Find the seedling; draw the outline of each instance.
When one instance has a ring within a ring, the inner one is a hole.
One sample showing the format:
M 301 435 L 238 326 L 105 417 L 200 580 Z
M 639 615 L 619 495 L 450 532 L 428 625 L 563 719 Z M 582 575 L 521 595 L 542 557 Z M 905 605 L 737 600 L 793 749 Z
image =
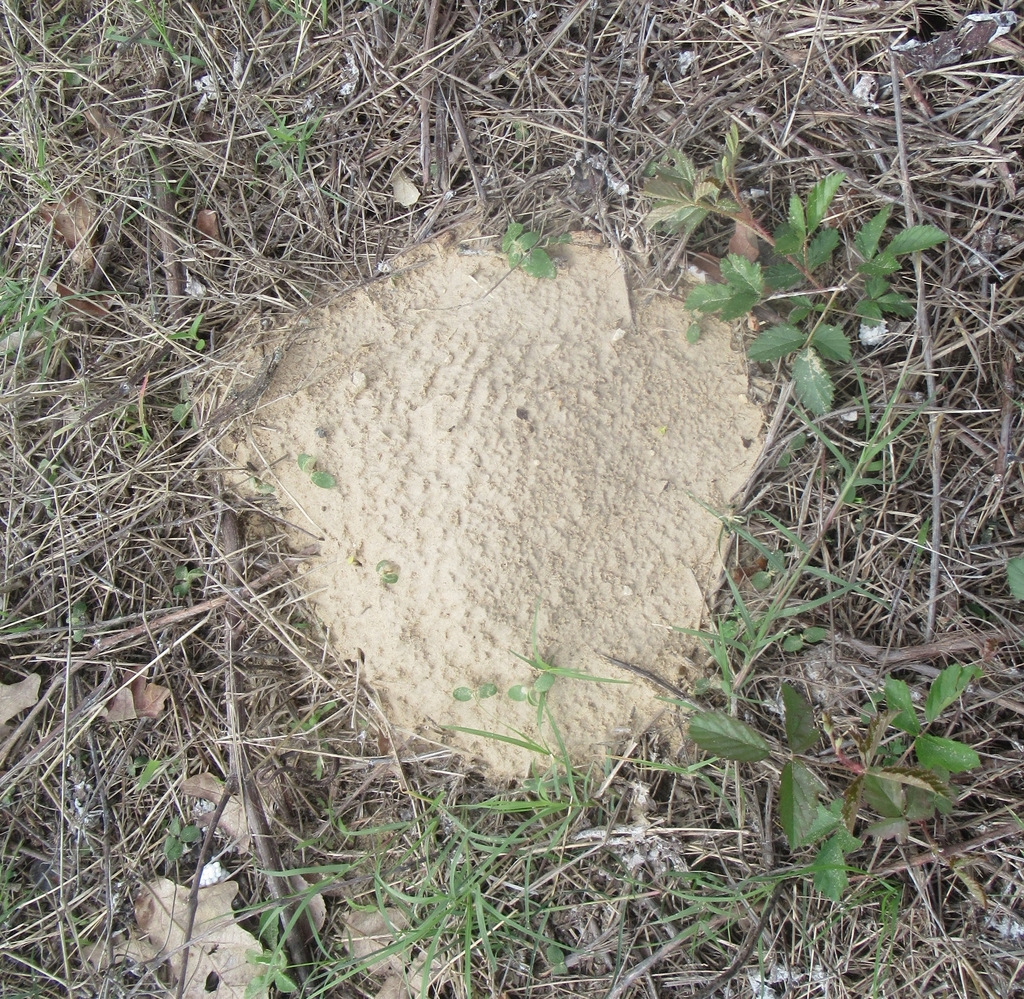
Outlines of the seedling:
M 954 664 L 941 672 L 930 685 L 921 717 L 915 708 L 906 682 L 887 676 L 883 691 L 873 698 L 872 711 L 863 718 L 864 731 L 849 733 L 858 758 L 848 756 L 827 715 L 820 726 L 830 741 L 837 761 L 851 777 L 843 794 L 824 806 L 820 799 L 827 789 L 826 771 L 815 757 L 805 756 L 821 739 L 811 706 L 793 686 L 783 683 L 781 691 L 785 715 L 785 737 L 790 753 L 781 773 L 778 802 L 779 817 L 792 851 L 818 843 L 818 852 L 809 870 L 819 891 L 838 902 L 848 885 L 844 856 L 862 844 L 855 833 L 862 810 L 872 812 L 860 834 L 879 840 L 895 838 L 903 842 L 909 834 L 911 822 L 923 822 L 952 809 L 949 775 L 980 768 L 980 757 L 969 745 L 925 731 L 981 673 L 977 667 Z M 690 737 L 704 750 L 735 761 L 752 762 L 767 758 L 773 752 L 763 737 L 750 726 L 722 711 L 695 712 L 690 721 Z M 911 752 L 917 762 L 907 762 Z
M 169 821 L 167 834 L 163 846 L 163 851 L 167 860 L 173 863 L 180 859 L 189 845 L 197 841 L 201 835 L 201 830 L 195 825 L 183 825 L 176 816 Z
M 183 565 L 175 566 L 174 575 L 175 582 L 172 588 L 173 595 L 177 597 L 187 597 L 190 593 L 193 582 L 204 577 L 204 572 L 200 569 L 191 569 Z
M 552 238 L 543 237 L 539 232 L 526 231 L 523 224 L 511 221 L 503 237 L 501 246 L 502 252 L 506 254 L 510 268 L 515 269 L 521 267 L 526 274 L 537 279 L 554 279 L 557 273 L 554 263 L 544 247 L 552 245 L 571 243 L 571 235 L 567 234 Z
M 88 611 L 88 604 L 84 601 L 76 601 L 72 606 L 68 619 L 68 623 L 72 630 L 72 640 L 77 643 L 83 641 L 85 636 L 85 629 L 90 623 L 90 617 Z
M 376 570 L 381 582 L 385 586 L 390 586 L 398 582 L 399 576 L 399 567 L 394 563 L 389 560 L 385 559 L 378 562 L 376 566 Z
M 336 483 L 335 477 L 326 472 L 320 471 L 316 469 L 316 459 L 308 454 L 300 453 L 297 459 L 298 466 L 302 472 L 308 474 L 311 483 L 320 488 L 329 489 L 334 487 Z
M 832 408 L 835 388 L 825 362 L 848 363 L 852 358 L 851 341 L 843 329 L 843 317 L 856 316 L 862 321 L 882 325 L 886 314 L 913 316 L 914 304 L 891 288 L 887 279 L 901 267 L 899 258 L 940 244 L 948 237 L 932 225 L 911 226 L 896 233 L 883 249 L 878 249 L 891 212 L 886 205 L 855 234 L 847 256 L 860 258 L 854 272 L 830 289 L 817 280 L 830 264 L 841 239 L 840 231 L 824 224 L 833 201 L 846 176 L 840 172 L 829 174 L 811 188 L 804 200 L 792 194 L 787 219 L 769 234 L 742 199 L 734 174 L 739 152 L 739 137 L 735 123 L 725 138 L 725 154 L 707 171 L 697 171 L 691 158 L 675 149 L 653 167 L 645 191 L 655 202 L 646 219 L 647 224 L 689 234 L 711 213 L 727 218 L 772 247 L 779 261 L 766 267 L 739 254 L 730 252 L 721 262 L 722 283 L 710 282 L 692 289 L 685 306 L 694 311 L 718 314 L 723 320 L 739 319 L 764 300 L 788 311 L 785 320 L 760 333 L 747 350 L 750 360 L 768 362 L 789 358 L 796 397 L 810 412 L 821 416 Z
M 203 318 L 203 313 L 198 313 L 193 319 L 191 324 L 188 329 L 167 334 L 169 340 L 176 342 L 182 342 L 198 351 L 204 350 L 206 346 L 206 341 L 198 335 Z

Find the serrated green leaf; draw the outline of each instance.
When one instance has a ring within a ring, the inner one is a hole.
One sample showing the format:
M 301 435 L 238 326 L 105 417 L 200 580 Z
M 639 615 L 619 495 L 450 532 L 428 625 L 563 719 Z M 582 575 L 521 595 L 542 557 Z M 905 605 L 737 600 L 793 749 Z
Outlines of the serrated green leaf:
M 724 284 L 708 282 L 694 287 L 687 296 L 684 305 L 687 310 L 709 313 L 716 311 L 721 308 L 729 301 L 734 293 L 733 289 Z
M 815 415 L 823 415 L 831 410 L 834 396 L 834 387 L 830 376 L 817 352 L 809 347 L 801 351 L 793 361 L 793 373 L 795 393 L 800 402 Z
M 536 279 L 555 279 L 557 272 L 554 264 L 546 251 L 539 248 L 533 248 L 526 256 L 522 266 L 524 273 Z
M 688 235 L 699 225 L 708 214 L 708 210 L 704 208 L 695 206 L 681 206 L 667 203 L 661 205 L 657 205 L 648 212 L 644 220 L 646 225 L 651 228 L 661 224 L 671 231 L 682 231 Z
M 800 283 L 804 277 L 792 263 L 785 262 L 768 266 L 763 270 L 764 282 L 768 288 L 780 290 L 792 287 Z
M 935 226 L 927 225 L 918 225 L 906 229 L 896 234 L 887 247 L 885 251 L 897 256 L 930 248 L 946 241 L 948 236 Z
M 800 233 L 794 230 L 787 222 L 777 228 L 773 235 L 776 254 L 799 257 L 802 255 L 805 237 Z
M 721 712 L 698 712 L 691 717 L 689 725 L 689 737 L 705 751 L 728 759 L 750 763 L 770 756 L 770 748 L 762 737 L 747 724 Z
M 788 222 L 790 229 L 799 240 L 801 246 L 806 238 L 807 230 L 807 224 L 803 205 L 799 197 L 794 193 L 790 199 L 789 205 Z
M 781 774 L 779 796 L 779 818 L 792 850 L 803 845 L 809 832 L 816 823 L 818 803 L 821 786 L 806 766 L 799 761 L 792 760 L 785 765 Z
M 814 185 L 807 197 L 806 226 L 808 235 L 813 233 L 823 220 L 834 198 L 836 193 L 846 177 L 845 173 L 838 172 L 830 174 Z
M 899 261 L 886 249 L 870 260 L 859 265 L 857 269 L 859 273 L 869 276 L 877 276 L 884 277 L 898 270 L 900 266 Z
M 925 704 L 925 721 L 931 723 L 949 706 L 956 701 L 973 680 L 981 675 L 980 668 L 973 666 L 964 666 L 955 663 L 944 669 L 931 683 Z
M 471 701 L 473 698 L 473 693 L 471 689 L 461 685 L 453 690 L 452 695 L 456 701 L 465 703 Z
M 948 786 L 936 773 L 923 767 L 881 767 L 873 773 L 903 784 L 915 786 L 947 798 L 951 795 Z
M 804 841 L 805 845 L 816 842 L 835 830 L 840 824 L 841 820 L 839 816 L 819 803 L 816 808 L 816 815 L 814 821 L 806 832 Z
M 791 301 L 793 305 L 788 318 L 791 325 L 795 325 L 803 320 L 812 313 L 817 312 L 819 313 L 824 312 L 824 306 L 820 304 L 815 304 L 807 296 L 796 296 Z
M 727 303 L 722 306 L 719 312 L 720 319 L 727 321 L 740 318 L 746 315 L 759 299 L 760 295 L 754 291 L 743 290 L 734 292 Z
M 802 637 L 797 634 L 792 634 L 785 637 L 782 643 L 782 651 L 791 653 L 800 651 L 803 647 L 804 643 Z
M 888 676 L 885 681 L 885 694 L 887 707 L 892 711 L 897 712 L 891 721 L 892 725 L 912 736 L 918 735 L 921 729 L 913 703 L 910 690 L 905 682 Z
M 1024 600 L 1024 557 L 1016 557 L 1008 560 L 1007 565 L 1007 582 L 1012 596 L 1020 600 Z
M 737 125 L 733 122 L 725 137 L 726 153 L 724 160 L 724 164 L 727 174 L 731 174 L 732 169 L 737 161 L 739 153 L 739 134 Z
M 852 833 L 863 795 L 864 774 L 861 774 L 854 779 L 847 788 L 843 797 L 841 812 L 842 821 L 847 830 Z
M 914 315 L 916 311 L 915 304 L 902 295 L 893 292 L 882 296 L 877 301 L 883 312 L 909 317 Z
M 812 337 L 811 344 L 825 359 L 840 362 L 848 362 L 852 355 L 850 342 L 839 326 L 821 323 L 817 328 Z
M 788 683 L 782 683 L 782 692 L 785 711 L 785 725 L 787 741 L 791 750 L 795 753 L 804 753 L 818 741 L 819 734 L 814 722 L 813 710 L 803 695 Z
M 979 755 L 973 748 L 955 740 L 924 734 L 917 737 L 914 744 L 915 753 L 920 764 L 929 769 L 941 768 L 952 773 L 966 772 L 980 767 L 981 763 Z
M 877 773 L 864 774 L 863 797 L 868 806 L 884 817 L 891 818 L 902 816 L 904 812 L 904 796 L 901 782 L 893 779 L 882 777 Z
M 824 228 L 814 236 L 808 247 L 807 254 L 807 268 L 812 271 L 827 262 L 839 243 L 839 232 L 832 228 Z
M 864 290 L 865 296 L 870 299 L 877 299 L 889 292 L 890 287 L 889 282 L 882 277 L 876 276 L 872 276 L 865 281 Z
M 864 835 L 870 836 L 878 840 L 884 840 L 894 838 L 901 843 L 905 842 L 909 834 L 909 824 L 904 817 L 892 817 L 871 824 L 863 830 Z
M 844 844 L 838 834 L 823 842 L 810 869 L 814 872 L 814 886 L 821 894 L 837 903 L 841 902 L 844 893 L 849 885 L 849 881 L 843 848 Z
M 310 482 L 317 487 L 325 489 L 330 489 L 334 487 L 336 483 L 335 477 L 326 472 L 320 471 L 313 471 L 310 476 Z
M 890 214 L 890 208 L 887 204 L 857 232 L 854 238 L 855 245 L 864 260 L 870 260 L 874 255 Z
M 753 361 L 771 361 L 780 359 L 801 348 L 806 340 L 806 334 L 790 324 L 780 324 L 763 331 L 751 344 L 748 349 L 748 358 Z
M 854 309 L 855 314 L 865 319 L 882 321 L 883 317 L 883 313 L 879 304 L 873 300 L 863 299 L 856 303 Z
M 726 282 L 739 290 L 753 291 L 758 297 L 763 292 L 764 284 L 762 270 L 759 263 L 753 262 L 738 254 L 730 253 L 721 262 L 721 273 Z

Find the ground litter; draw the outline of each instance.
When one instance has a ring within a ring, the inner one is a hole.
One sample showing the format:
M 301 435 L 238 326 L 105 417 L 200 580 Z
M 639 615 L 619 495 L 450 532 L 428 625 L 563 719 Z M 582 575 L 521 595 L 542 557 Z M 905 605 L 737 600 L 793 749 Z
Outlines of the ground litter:
M 666 707 L 657 688 L 610 665 L 602 654 L 638 664 L 684 686 L 694 680 L 687 641 L 672 626 L 697 627 L 705 613 L 703 594 L 721 568 L 715 551 L 721 525 L 697 500 L 723 512 L 752 469 L 760 451 L 761 411 L 748 400 L 744 359 L 728 326 L 701 317 L 697 343 L 685 335 L 695 321 L 673 297 L 631 295 L 616 257 L 607 249 L 564 247 L 556 280 L 534 280 L 474 241 L 423 248 L 385 280 L 346 296 L 294 334 L 253 422 L 234 435 L 233 454 L 242 487 L 271 488 L 296 531 L 318 538 L 321 554 L 308 564 L 303 580 L 340 654 L 359 658 L 396 731 L 456 746 L 504 777 L 521 775 L 532 761 L 526 749 L 451 729 L 451 725 L 556 743 L 548 726 L 539 734 L 535 708 L 508 698 L 508 690 L 539 675 L 511 651 L 530 657 L 534 625 L 540 654 L 548 664 L 630 683 L 623 685 L 560 677 L 546 696 L 563 740 L 575 757 L 596 757 L 656 720 Z M 495 684 L 498 695 L 462 702 L 452 695 L 460 686 L 476 691 Z M 334 486 L 316 485 L 312 470 L 328 473 Z

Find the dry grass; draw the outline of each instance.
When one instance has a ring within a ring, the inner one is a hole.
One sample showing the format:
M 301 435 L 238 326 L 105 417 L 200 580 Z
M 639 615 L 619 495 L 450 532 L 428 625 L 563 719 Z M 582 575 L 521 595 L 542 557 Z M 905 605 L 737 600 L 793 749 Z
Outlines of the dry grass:
M 2 264 L 3 683 L 40 673 L 44 698 L 0 740 L 0 990 L 6 996 L 158 995 L 158 968 L 93 969 L 84 954 L 128 929 L 136 889 L 160 873 L 187 884 L 196 851 L 173 863 L 163 854 L 169 821 L 193 817 L 179 778 L 207 770 L 257 784 L 268 815 L 271 854 L 226 855 L 249 905 L 267 907 L 281 886 L 259 872 L 279 866 L 331 868 L 329 915 L 311 993 L 374 994 L 380 983 L 355 973 L 342 948 L 344 908 L 412 896 L 421 916 L 452 897 L 475 906 L 445 910 L 436 938 L 445 971 L 436 994 L 605 995 L 658 949 L 677 942 L 628 986 L 632 994 L 693 995 L 740 952 L 770 891 L 765 872 L 791 873 L 771 810 L 772 768 L 704 768 L 645 743 L 617 767 L 569 790 L 510 790 L 522 813 L 493 805 L 495 792 L 455 760 L 397 746 L 356 664 L 335 661 L 290 575 L 295 561 L 274 521 L 221 488 L 215 443 L 224 422 L 179 410 L 226 380 L 239 354 L 299 310 L 382 276 L 409 246 L 469 226 L 493 235 L 515 218 L 547 231 L 594 230 L 621 255 L 638 296 L 677 288 L 689 252 L 723 253 L 729 235 L 709 226 L 688 245 L 643 227 L 643 170 L 667 146 L 710 159 L 731 120 L 742 132 L 740 182 L 769 221 L 825 171 L 842 168 L 850 179 L 836 203 L 838 224 L 849 232 L 885 202 L 900 221 L 933 221 L 952 236 L 944 250 L 927 253 L 916 276 L 918 319 L 894 345 L 859 358 L 870 411 L 881 412 L 902 377 L 905 410 L 929 402 L 887 449 L 885 485 L 833 516 L 838 481 L 827 451 L 813 439 L 785 465 L 778 460 L 802 428 L 768 370 L 753 374 L 775 413 L 762 463 L 736 512 L 760 538 L 780 546 L 772 518 L 818 548 L 821 567 L 867 586 L 801 623 L 826 625 L 832 640 L 800 658 L 765 649 L 750 678 L 752 706 L 774 703 L 780 676 L 807 683 L 840 724 L 853 723 L 887 670 L 915 683 L 954 657 L 985 665 L 984 690 L 973 690 L 948 729 L 983 754 L 985 770 L 964 782 L 956 810 L 927 830 L 941 848 L 970 842 L 1021 813 L 1021 610 L 1005 589 L 1006 558 L 1024 554 L 1018 369 L 1024 346 L 1023 227 L 1014 185 L 1024 144 L 1024 52 L 1013 33 L 953 67 L 896 81 L 887 45 L 901 32 L 959 21 L 959 4 L 766 2 L 613 4 L 241 2 L 172 4 L 6 4 L 0 65 Z M 790 996 L 1023 995 L 1024 837 L 1017 833 L 977 847 L 967 856 L 990 904 L 982 911 L 924 839 L 860 851 L 851 900 L 839 908 L 790 880 L 732 994 L 766 997 L 753 974 L 791 969 Z M 100 716 L 109 697 L 136 675 L 171 691 L 160 717 L 107 725 Z M 438 862 L 455 841 L 480 873 L 460 895 Z M 830 414 L 817 427 L 851 457 L 863 446 L 864 429 Z M 478 902 L 494 921 L 495 954 L 465 924 Z M 422 191 L 412 209 L 395 203 L 391 182 L 400 170 Z M 874 108 L 850 96 L 863 73 L 882 85 Z M 201 570 L 188 595 L 174 594 L 177 567 Z M 809 577 L 791 595 L 795 603 L 821 594 Z M 144 787 L 138 776 L 148 760 L 161 766 Z M 259 386 L 228 406 L 240 414 Z M 858 398 L 852 376 L 838 398 Z

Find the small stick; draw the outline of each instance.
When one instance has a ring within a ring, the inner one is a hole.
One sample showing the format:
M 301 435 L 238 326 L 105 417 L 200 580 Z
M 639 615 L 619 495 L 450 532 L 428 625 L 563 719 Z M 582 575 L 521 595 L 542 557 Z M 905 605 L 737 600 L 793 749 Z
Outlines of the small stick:
M 419 100 L 420 108 L 420 154 L 422 169 L 422 180 L 425 190 L 429 189 L 431 180 L 430 173 L 431 154 L 430 149 L 430 108 L 432 101 L 434 78 L 433 70 L 428 63 L 424 71 L 425 77 Z M 433 48 L 438 16 L 439 0 L 431 0 L 423 43 L 423 57 L 427 60 L 429 51 Z

